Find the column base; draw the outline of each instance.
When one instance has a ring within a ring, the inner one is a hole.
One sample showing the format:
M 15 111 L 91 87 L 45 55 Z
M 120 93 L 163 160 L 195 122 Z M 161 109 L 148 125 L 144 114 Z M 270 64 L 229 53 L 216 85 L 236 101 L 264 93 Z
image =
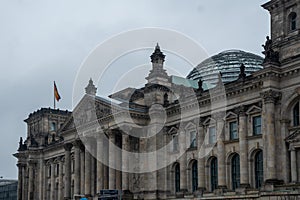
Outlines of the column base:
M 250 188 L 250 184 L 246 183 L 248 184 L 244 183 L 242 184 L 240 184 L 240 188 L 242 188 L 246 189 Z
M 122 199 L 126 200 L 130 200 L 133 199 L 133 193 L 129 190 L 123 190 L 122 193 Z
M 237 193 L 242 194 L 246 194 L 246 193 L 250 188 L 250 184 L 240 184 L 240 187 L 235 190 Z
M 227 190 L 227 186 L 225 185 L 218 185 L 217 189 L 213 192 L 218 195 L 223 195 Z
M 267 191 L 274 191 L 275 186 L 277 185 L 281 185 L 285 182 L 284 181 L 276 179 L 267 179 L 264 184 L 264 190 Z
M 219 185 L 218 184 L 217 189 L 227 189 L 227 186 L 225 185 Z
M 180 191 L 176 193 L 176 197 L 179 198 L 184 198 L 184 195 L 189 192 L 188 191 L 187 189 L 180 189 Z
M 197 191 L 194 192 L 196 197 L 202 197 L 204 192 L 206 191 L 206 188 L 204 187 L 198 187 Z
M 284 183 L 284 181 L 283 180 L 273 179 L 268 179 L 265 181 L 265 185 L 275 185 L 273 186 L 278 185 L 283 185 Z

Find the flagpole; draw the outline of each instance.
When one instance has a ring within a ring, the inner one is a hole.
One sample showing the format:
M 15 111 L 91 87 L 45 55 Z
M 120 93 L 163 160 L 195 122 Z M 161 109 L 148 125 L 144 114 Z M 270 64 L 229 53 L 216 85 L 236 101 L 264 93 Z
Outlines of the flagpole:
M 53 88 L 53 95 L 54 99 L 53 97 L 54 103 L 54 109 L 56 109 L 55 95 L 55 92 Z M 55 85 L 55 81 L 54 80 L 54 84 L 53 87 Z

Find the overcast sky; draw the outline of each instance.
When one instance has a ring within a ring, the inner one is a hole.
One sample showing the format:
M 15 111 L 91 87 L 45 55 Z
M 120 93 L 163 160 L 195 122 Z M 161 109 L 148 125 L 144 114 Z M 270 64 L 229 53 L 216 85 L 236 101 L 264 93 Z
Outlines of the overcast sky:
M 0 59 L 1 63 L 0 84 L 0 123 L 1 127 L 0 154 L 0 176 L 7 178 L 17 178 L 16 159 L 11 155 L 17 151 L 19 136 L 26 136 L 26 124 L 22 121 L 27 118 L 28 114 L 40 108 L 53 106 L 53 80 L 55 80 L 62 98 L 58 105 L 62 109 L 72 110 L 72 87 L 77 73 L 82 62 L 97 45 L 114 35 L 128 30 L 146 27 L 158 27 L 176 30 L 192 38 L 201 45 L 211 55 L 229 49 L 241 49 L 261 55 L 261 46 L 264 42 L 265 36 L 269 34 L 269 15 L 260 5 L 266 2 L 266 0 L 190 0 L 186 1 L 180 0 L 121 0 L 117 1 L 109 0 L 105 1 L 101 0 L 0 0 Z M 140 54 L 139 59 L 146 63 L 150 62 L 148 55 Z M 189 71 L 183 68 L 182 74 L 187 75 Z M 121 62 L 117 62 L 115 67 L 121 67 Z M 165 62 L 168 64 L 168 54 Z M 96 87 L 102 88 L 101 84 Z

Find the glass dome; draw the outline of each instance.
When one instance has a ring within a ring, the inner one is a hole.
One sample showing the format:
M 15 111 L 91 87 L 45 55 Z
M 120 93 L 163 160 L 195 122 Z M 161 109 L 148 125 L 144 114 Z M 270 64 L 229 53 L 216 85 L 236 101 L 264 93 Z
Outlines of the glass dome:
M 214 85 L 218 82 L 218 75 L 220 71 L 222 75 L 222 79 L 223 83 L 231 82 L 237 80 L 239 76 L 241 63 L 245 65 L 245 72 L 247 76 L 256 71 L 262 69 L 263 58 L 257 55 L 239 50 L 229 50 L 220 53 L 209 58 L 205 60 L 201 63 L 188 74 L 187 79 L 197 80 L 202 79 L 202 82 Z

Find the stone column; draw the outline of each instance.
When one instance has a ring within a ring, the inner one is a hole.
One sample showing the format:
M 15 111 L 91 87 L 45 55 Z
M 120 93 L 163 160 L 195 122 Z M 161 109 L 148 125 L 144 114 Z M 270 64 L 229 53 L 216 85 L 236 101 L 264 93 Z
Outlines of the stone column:
M 25 163 L 22 167 L 22 200 L 26 200 L 28 198 L 25 196 L 29 196 L 26 194 L 26 166 Z
M 94 156 L 96 155 L 96 145 L 94 139 L 91 144 L 91 150 L 90 154 L 91 158 L 91 182 L 90 180 L 91 184 L 91 195 L 94 196 L 95 194 L 96 186 L 95 181 L 96 183 L 96 160 Z
M 298 178 L 297 169 L 298 171 L 297 167 L 297 164 L 296 151 L 294 147 L 292 146 L 290 147 L 291 159 L 291 181 L 294 183 L 296 183 Z
M 64 190 L 63 185 L 63 167 L 64 163 L 63 162 L 63 158 L 60 158 L 59 169 L 59 186 L 58 195 L 59 199 L 63 199 L 64 197 L 63 188 Z
M 109 149 L 109 189 L 116 189 L 116 175 L 115 164 L 116 164 L 115 161 L 116 155 L 115 148 L 115 137 L 114 133 L 110 133 L 109 136 L 109 145 L 108 143 Z
M 50 200 L 55 200 L 56 196 L 55 198 L 55 168 L 54 159 L 52 159 L 51 162 L 51 175 L 50 180 L 51 184 L 50 195 Z
M 218 188 L 221 189 L 225 189 L 227 188 L 226 184 L 226 180 L 225 155 L 225 150 L 224 139 L 225 141 L 224 132 L 224 122 L 222 118 L 218 116 L 217 119 L 217 131 L 216 129 L 217 135 L 217 141 L 218 163 Z M 218 114 L 221 116 L 222 116 L 222 114 Z
M 74 162 L 75 166 L 74 167 L 75 171 L 74 176 L 74 194 L 76 195 L 80 194 L 80 148 L 81 142 L 78 140 L 77 140 L 73 143 L 74 149 L 75 147 L 74 152 Z
M 97 189 L 97 193 L 101 191 L 100 190 L 104 189 L 103 184 L 103 163 L 102 165 L 103 159 L 103 135 L 102 135 L 104 133 L 98 133 L 101 134 L 97 138 Z
M 64 143 L 65 153 L 65 170 L 64 185 L 65 183 L 64 192 L 65 192 L 64 199 L 66 200 L 70 200 L 71 198 L 71 152 L 72 144 L 70 143 L 66 143 L 65 145 Z
M 108 142 L 108 138 L 106 136 L 102 136 L 106 138 L 103 141 L 103 161 L 104 159 L 103 166 L 103 185 L 104 189 L 108 189 L 109 187 L 109 176 L 108 178 L 109 170 L 108 166 L 109 162 L 109 153 Z
M 29 170 L 28 179 L 28 200 L 33 200 L 34 198 L 34 181 L 33 183 L 34 177 L 34 171 L 33 173 L 34 167 L 34 162 L 30 161 L 28 163 L 28 172 Z
M 263 98 L 263 109 L 262 124 L 263 129 L 262 131 L 264 143 L 264 179 L 266 183 L 273 183 L 277 181 L 276 168 L 276 148 L 275 127 L 275 102 L 281 97 L 281 93 L 271 90 L 270 90 L 261 94 Z
M 249 182 L 249 178 L 248 159 L 248 151 L 247 132 L 247 118 L 244 107 L 240 107 L 239 110 L 239 128 L 238 132 L 239 136 L 240 156 L 240 187 L 242 187 L 246 188 L 250 187 Z
M 23 164 L 19 163 L 17 164 L 18 170 L 18 200 L 22 200 L 23 183 Z
M 39 195 L 38 193 L 38 199 L 45 199 L 44 195 L 45 193 L 44 194 L 45 183 L 44 172 L 45 168 L 44 170 L 45 163 L 43 158 L 42 156 L 39 160 L 38 165 L 39 165 L 38 174 L 39 184 L 38 191 Z
M 184 194 L 188 192 L 187 185 L 187 156 L 186 149 L 187 151 L 186 142 L 187 144 L 186 138 L 186 134 L 184 132 L 180 132 L 179 138 L 180 146 L 180 152 L 185 152 L 181 156 L 179 160 L 180 166 L 180 193 L 182 193 Z
M 85 171 L 84 169 L 85 175 L 85 181 L 84 179 L 85 185 L 85 195 L 86 197 L 90 197 L 91 195 L 91 156 L 89 151 L 90 149 L 90 142 L 89 140 L 86 144 L 85 153 L 85 162 L 84 160 L 85 167 Z
M 200 193 L 201 194 L 206 190 L 205 181 L 205 154 L 204 139 L 205 137 L 204 128 L 202 124 L 199 128 L 198 135 L 198 190 Z
M 43 199 L 47 199 L 48 200 L 48 195 L 47 197 L 48 193 L 48 173 L 47 175 L 48 171 L 48 166 L 46 161 L 44 161 L 44 164 L 43 169 L 44 167 L 43 174 Z
M 85 181 L 84 183 L 85 177 L 85 152 L 84 148 L 85 149 L 83 145 L 81 146 L 80 159 L 80 172 L 81 170 L 80 175 L 80 188 L 81 194 L 85 194 Z
M 125 193 L 129 192 L 129 174 L 124 170 L 128 170 L 129 168 L 129 156 L 128 154 L 130 150 L 129 141 L 129 135 L 125 134 L 123 134 L 122 137 L 122 148 L 123 152 L 122 157 L 122 187 L 123 193 Z

